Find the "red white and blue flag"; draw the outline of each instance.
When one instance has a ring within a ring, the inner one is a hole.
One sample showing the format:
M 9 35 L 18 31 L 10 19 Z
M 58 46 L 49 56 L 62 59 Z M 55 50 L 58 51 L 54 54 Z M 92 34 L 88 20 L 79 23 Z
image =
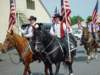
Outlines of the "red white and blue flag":
M 63 22 L 66 24 L 68 31 L 71 31 L 71 18 L 70 20 L 71 9 L 69 4 L 69 0 L 61 0 L 61 14 L 63 17 Z
M 10 31 L 12 29 L 13 25 L 17 24 L 16 23 L 16 4 L 15 0 L 10 0 L 10 10 L 9 19 L 9 23 L 8 30 Z
M 92 22 L 95 24 L 97 20 L 98 8 L 98 0 L 97 1 L 95 7 L 92 14 Z

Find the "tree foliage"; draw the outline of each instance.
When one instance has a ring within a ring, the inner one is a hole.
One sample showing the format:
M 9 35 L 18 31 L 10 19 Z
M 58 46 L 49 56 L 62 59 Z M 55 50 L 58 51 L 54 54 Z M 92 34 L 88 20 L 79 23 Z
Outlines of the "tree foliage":
M 86 20 L 87 23 L 91 21 L 92 21 L 92 16 L 88 16 Z
M 73 16 L 72 18 L 71 16 L 71 21 L 72 25 L 77 24 L 78 23 L 78 19 L 80 19 L 80 21 L 84 21 L 84 19 L 80 16 Z

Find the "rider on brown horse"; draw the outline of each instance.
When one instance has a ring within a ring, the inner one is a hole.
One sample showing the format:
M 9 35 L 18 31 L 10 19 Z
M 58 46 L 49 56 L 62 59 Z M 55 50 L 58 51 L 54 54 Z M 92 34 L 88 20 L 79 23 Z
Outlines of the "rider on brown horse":
M 30 22 L 30 24 L 26 24 L 28 25 L 24 28 L 23 28 L 20 30 L 23 36 L 29 40 L 31 40 L 31 39 L 33 35 L 33 28 L 38 28 L 39 27 L 37 23 L 36 22 L 37 18 L 33 16 L 29 16 L 31 17 L 28 19 Z

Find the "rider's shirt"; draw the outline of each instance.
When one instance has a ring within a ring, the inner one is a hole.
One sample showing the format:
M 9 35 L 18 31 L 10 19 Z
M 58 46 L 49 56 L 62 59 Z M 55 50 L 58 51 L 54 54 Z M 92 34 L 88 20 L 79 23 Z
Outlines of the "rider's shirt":
M 96 24 L 96 31 L 100 31 L 100 25 Z
M 21 33 L 22 33 L 24 37 L 29 38 L 31 38 L 33 35 L 33 29 L 31 25 L 29 27 L 28 25 L 25 29 L 21 29 Z
M 92 23 L 90 23 L 89 22 L 88 27 L 89 32 L 96 32 L 96 25 Z
M 61 23 L 56 23 L 58 24 L 53 24 L 55 25 L 51 27 L 50 32 L 51 35 L 56 36 L 60 38 L 61 38 Z M 66 26 L 64 22 L 63 24 L 63 29 L 66 34 L 67 29 L 66 31 Z
M 21 29 L 21 33 L 22 33 L 24 37 L 29 38 L 31 38 L 33 35 L 33 27 L 36 28 L 40 27 L 37 25 L 39 24 L 34 23 L 34 24 L 28 26 L 24 29 Z

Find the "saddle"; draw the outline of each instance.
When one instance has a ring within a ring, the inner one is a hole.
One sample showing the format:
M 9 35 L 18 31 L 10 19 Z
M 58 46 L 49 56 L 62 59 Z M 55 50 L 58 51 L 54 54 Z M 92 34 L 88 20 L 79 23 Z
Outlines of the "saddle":
M 59 42 L 61 46 L 65 57 L 68 56 L 69 52 L 68 49 L 69 51 L 68 44 L 68 39 L 67 41 L 66 37 L 62 39 L 61 39 L 57 37 L 56 38 L 58 42 Z M 76 50 L 75 50 L 71 52 L 74 54 L 72 55 L 76 55 Z M 71 45 L 70 48 L 71 50 Z M 69 42 L 71 42 L 70 40 Z

